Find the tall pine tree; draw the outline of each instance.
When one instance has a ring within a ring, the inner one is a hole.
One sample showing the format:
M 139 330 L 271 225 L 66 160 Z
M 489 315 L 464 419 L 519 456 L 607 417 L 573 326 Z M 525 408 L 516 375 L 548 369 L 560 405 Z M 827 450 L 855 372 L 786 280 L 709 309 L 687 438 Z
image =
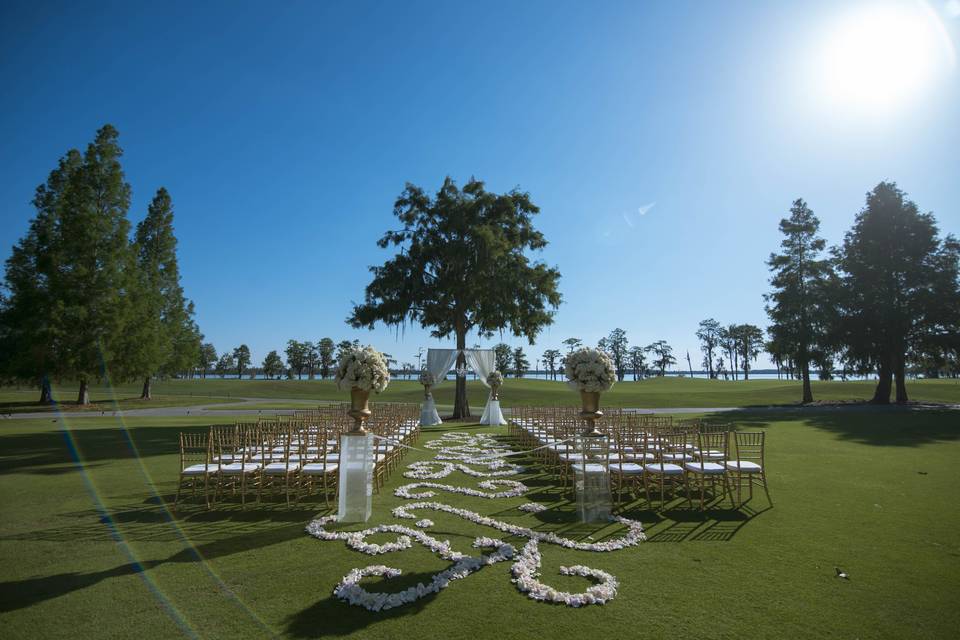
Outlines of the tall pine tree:
M 36 210 L 36 217 L 31 221 L 26 235 L 17 244 L 6 262 L 5 285 L 8 293 L 0 307 L 0 357 L 5 378 L 39 384 L 41 404 L 52 402 L 51 381 L 63 375 L 61 327 L 55 314 L 58 307 L 60 221 L 66 193 L 74 176 L 84 161 L 78 150 L 70 150 L 59 162 L 44 184 L 38 186 L 32 203 Z
M 193 368 L 199 356 L 201 336 L 193 320 L 193 304 L 185 299 L 180 280 L 176 251 L 177 241 L 174 234 L 172 201 L 168 192 L 161 186 L 149 206 L 147 216 L 137 226 L 134 245 L 137 263 L 137 287 L 131 294 L 134 317 L 127 335 L 130 339 L 124 364 L 125 373 L 143 378 L 142 399 L 151 399 L 151 378 L 156 374 L 169 375 Z
M 784 237 L 781 243 L 782 253 L 770 255 L 767 264 L 773 273 L 770 282 L 775 290 L 765 296 L 767 313 L 773 325 L 771 331 L 775 335 L 777 347 L 793 356 L 802 378 L 802 403 L 813 402 L 809 365 L 813 346 L 824 333 L 820 306 L 824 300 L 823 291 L 824 283 L 830 272 L 830 262 L 820 257 L 826 243 L 818 234 L 820 222 L 813 212 L 801 198 L 793 202 L 789 217 L 780 221 L 779 228 Z

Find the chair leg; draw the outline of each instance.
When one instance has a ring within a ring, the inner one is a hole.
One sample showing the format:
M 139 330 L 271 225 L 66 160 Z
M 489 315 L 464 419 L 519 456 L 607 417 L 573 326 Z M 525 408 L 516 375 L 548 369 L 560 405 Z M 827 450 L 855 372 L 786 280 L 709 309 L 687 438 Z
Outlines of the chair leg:
M 762 470 L 760 473 L 761 479 L 763 483 L 763 487 L 767 497 L 769 503 L 772 507 L 772 500 L 769 493 L 767 481 L 765 475 L 765 471 Z

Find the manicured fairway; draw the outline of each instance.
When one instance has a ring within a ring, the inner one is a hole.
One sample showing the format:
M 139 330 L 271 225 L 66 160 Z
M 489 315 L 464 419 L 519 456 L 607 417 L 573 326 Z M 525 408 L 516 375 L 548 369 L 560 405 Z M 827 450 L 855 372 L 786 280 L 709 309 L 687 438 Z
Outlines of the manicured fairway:
M 603 396 L 604 406 L 664 408 L 669 407 L 730 407 L 796 404 L 801 396 L 800 382 L 769 380 L 729 381 L 682 378 L 652 378 L 637 382 L 624 380 Z M 346 395 L 330 381 L 197 379 L 156 382 L 155 393 L 164 397 L 154 406 L 135 400 L 140 390 L 137 384 L 95 388 L 95 399 L 115 397 L 130 398 L 128 408 L 156 406 L 174 396 L 182 397 L 191 404 L 209 403 L 239 398 L 273 398 L 312 401 L 343 401 Z M 545 406 L 558 405 L 574 406 L 580 397 L 563 382 L 508 378 L 501 392 L 502 406 L 531 405 Z M 872 397 L 875 381 L 816 381 L 812 384 L 816 401 L 866 400 Z M 920 402 L 960 403 L 960 380 L 924 380 L 908 382 L 908 391 L 912 400 Z M 385 392 L 374 399 L 385 401 L 421 402 L 424 388 L 414 381 L 393 380 Z M 479 381 L 468 380 L 469 400 L 472 408 L 481 410 L 488 391 Z M 454 383 L 449 380 L 434 390 L 434 397 L 440 406 L 453 406 Z M 55 390 L 58 399 L 75 400 L 75 387 L 66 386 Z M 263 402 L 252 408 L 299 407 L 297 402 Z M 0 412 L 13 391 L 0 388 Z M 36 392 L 21 391 L 18 398 L 34 402 Z
M 763 413 L 758 411 L 713 416 L 745 428 L 766 428 L 773 509 L 759 496 L 740 511 L 717 509 L 703 516 L 682 504 L 657 515 L 641 499 L 623 512 L 646 523 L 650 541 L 612 554 L 576 552 L 543 545 L 543 582 L 569 590 L 583 590 L 588 580 L 557 575 L 559 565 L 581 563 L 613 573 L 620 579 L 619 597 L 607 605 L 577 610 L 530 601 L 510 583 L 509 562 L 487 567 L 437 594 L 400 609 L 374 614 L 339 602 L 330 590 L 351 568 L 380 563 L 402 568 L 406 577 L 390 581 L 364 580 L 370 588 L 403 589 L 448 565 L 420 547 L 373 558 L 348 549 L 342 542 L 321 542 L 304 534 L 304 525 L 324 508 L 315 502 L 288 509 L 276 504 L 243 510 L 233 505 L 208 512 L 193 505 L 173 519 L 165 506 L 175 488 L 177 432 L 202 426 L 198 419 L 141 419 L 125 423 L 99 417 L 65 422 L 8 420 L 0 422 L 0 624 L 4 638 L 261 637 L 457 638 L 602 637 L 683 637 L 948 638 L 960 627 L 960 510 L 955 508 L 960 431 L 958 412 L 932 411 Z M 526 497 L 494 501 L 442 492 L 432 499 L 504 520 L 573 537 L 601 537 L 617 530 L 576 524 L 569 495 L 557 488 L 555 478 L 533 465 L 519 479 L 532 488 Z M 422 513 L 437 524 L 429 531 L 467 553 L 474 536 L 489 534 L 521 546 L 523 541 L 437 511 Z M 397 472 L 376 500 L 372 523 L 411 523 L 393 518 L 389 509 L 406 501 L 392 495 L 395 488 L 410 481 Z M 551 507 L 540 515 L 523 514 L 514 507 L 532 499 Z M 442 482 L 474 487 L 477 480 L 457 471 Z M 481 427 L 457 425 L 426 431 L 420 445 L 447 429 L 475 431 Z M 836 578 L 835 566 L 847 571 L 850 580 Z M 413 451 L 403 463 L 430 456 Z M 382 534 L 370 540 L 382 543 L 395 537 Z

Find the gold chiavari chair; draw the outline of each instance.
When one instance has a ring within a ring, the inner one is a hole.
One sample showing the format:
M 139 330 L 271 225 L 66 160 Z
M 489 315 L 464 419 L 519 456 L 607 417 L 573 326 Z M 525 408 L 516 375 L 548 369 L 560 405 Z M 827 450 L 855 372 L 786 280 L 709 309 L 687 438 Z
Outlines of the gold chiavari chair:
M 609 468 L 611 475 L 611 479 L 616 481 L 616 497 L 618 502 L 622 500 L 623 487 L 625 483 L 634 488 L 638 487 L 642 480 L 644 469 L 642 463 L 646 454 L 644 453 L 643 436 L 636 421 L 628 417 L 621 421 L 620 426 L 613 439 L 615 443 L 615 451 L 610 454 Z M 636 462 L 639 456 L 640 462 Z
M 260 457 L 260 426 L 239 424 L 234 431 L 222 430 L 216 443 L 218 463 L 217 486 L 216 498 L 219 498 L 228 487 L 235 496 L 238 489 L 241 495 L 241 503 L 244 508 L 248 486 L 256 486 L 262 464 L 254 456 Z
M 262 447 L 262 465 L 257 494 L 257 502 L 261 502 L 263 490 L 268 487 L 277 489 L 282 483 L 287 505 L 290 506 L 290 496 L 291 484 L 295 484 L 296 477 L 300 470 L 299 455 L 299 446 L 291 444 L 295 437 L 298 441 L 301 434 L 290 429 L 286 431 L 276 428 L 265 432 Z
M 678 453 L 685 453 L 687 438 L 683 433 L 670 430 L 668 431 L 660 431 L 654 436 L 657 446 L 656 453 L 657 459 L 653 462 L 644 464 L 643 482 L 648 501 L 652 503 L 650 485 L 653 484 L 659 486 L 660 500 L 661 509 L 665 503 L 665 486 L 670 484 L 672 493 L 680 483 L 685 483 L 685 476 L 683 467 L 672 461 Z M 650 450 L 649 444 L 650 436 L 646 436 L 647 442 L 645 449 Z
M 212 452 L 210 432 L 201 434 L 180 432 L 180 471 L 177 491 L 173 510 L 176 510 L 182 490 L 188 486 L 191 490 L 191 495 L 195 496 L 198 484 L 202 480 L 206 507 L 210 509 L 210 497 L 209 492 L 211 476 L 217 473 L 218 465 L 212 461 Z
M 299 473 L 299 484 L 296 498 L 300 498 L 300 489 L 304 489 L 306 496 L 311 494 L 317 482 L 322 483 L 325 505 L 330 507 L 330 488 L 336 488 L 339 469 L 339 453 L 331 455 L 328 444 L 329 434 L 326 429 L 306 432 L 300 442 L 301 457 L 302 463 Z
M 718 462 L 714 456 L 718 452 L 725 452 L 727 448 L 727 432 L 709 432 L 697 434 L 694 459 L 685 463 L 684 467 L 688 504 L 692 505 L 690 490 L 691 481 L 698 486 L 700 493 L 700 511 L 704 510 L 706 490 L 708 483 L 715 497 L 717 481 L 722 482 L 725 497 L 730 489 L 725 466 L 722 460 Z
M 743 505 L 741 492 L 744 479 L 746 480 L 749 488 L 749 498 L 752 499 L 754 483 L 762 486 L 772 507 L 766 476 L 765 457 L 765 432 L 733 432 L 732 440 L 734 447 L 732 459 L 727 459 L 725 465 L 731 479 L 737 484 L 737 503 Z

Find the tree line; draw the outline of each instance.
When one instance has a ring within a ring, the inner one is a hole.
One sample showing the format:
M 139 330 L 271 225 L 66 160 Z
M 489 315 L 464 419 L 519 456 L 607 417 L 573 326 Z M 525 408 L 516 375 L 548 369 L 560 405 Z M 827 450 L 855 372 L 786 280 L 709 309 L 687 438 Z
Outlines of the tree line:
M 143 380 L 142 398 L 151 398 L 151 378 L 188 371 L 198 360 L 202 336 L 194 319 L 194 304 L 185 297 L 178 270 L 171 195 L 162 186 L 156 191 L 143 219 L 132 232 L 128 216 L 131 193 L 120 162 L 122 154 L 117 130 L 109 124 L 102 127 L 84 151 L 69 149 L 43 183 L 37 187 L 32 203 L 36 213 L 6 262 L 4 287 L 0 294 L 0 381 L 38 384 L 42 404 L 52 402 L 51 381 L 78 381 L 78 404 L 89 404 L 89 382 L 109 377 L 116 381 Z
M 838 364 L 842 373 L 876 373 L 878 380 L 872 402 L 888 404 L 893 390 L 897 403 L 908 402 L 905 380 L 910 367 L 930 377 L 960 374 L 960 244 L 950 233 L 941 239 L 933 213 L 923 213 L 894 182 L 882 182 L 866 194 L 866 201 L 840 244 L 827 250 L 819 232 L 820 221 L 803 199 L 794 200 L 789 217 L 780 220 L 781 251 L 768 257 L 772 289 L 765 297 L 767 314 L 771 320 L 767 348 L 778 367 L 785 361 L 791 371 L 796 370 L 802 381 L 802 402 L 813 401 L 809 369 L 813 363 L 824 377 L 831 377 Z

